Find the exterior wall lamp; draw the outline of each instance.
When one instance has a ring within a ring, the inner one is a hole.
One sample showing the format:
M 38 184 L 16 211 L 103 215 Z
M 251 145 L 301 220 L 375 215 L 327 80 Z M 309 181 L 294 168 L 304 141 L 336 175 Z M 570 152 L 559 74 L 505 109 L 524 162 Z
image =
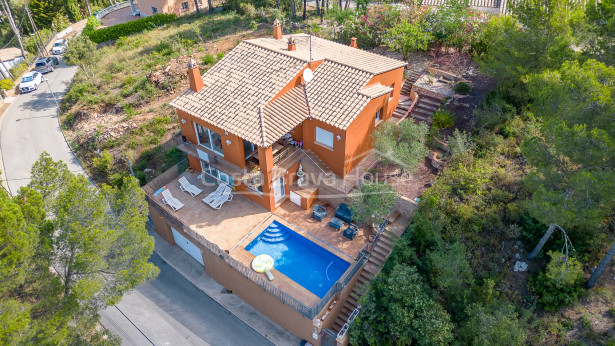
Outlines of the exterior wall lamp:
M 341 136 L 339 135 L 336 136 L 336 137 L 338 141 L 341 140 Z
M 182 125 L 183 124 L 187 123 L 186 122 L 186 121 L 183 117 L 181 120 Z
M 226 142 L 227 145 L 230 145 L 231 143 L 231 141 L 227 139 Z

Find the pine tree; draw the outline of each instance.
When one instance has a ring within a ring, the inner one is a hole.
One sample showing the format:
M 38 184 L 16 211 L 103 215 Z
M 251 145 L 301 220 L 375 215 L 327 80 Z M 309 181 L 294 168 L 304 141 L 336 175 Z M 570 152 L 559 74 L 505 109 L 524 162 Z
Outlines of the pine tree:
M 51 28 L 53 20 L 57 13 L 62 10 L 62 3 L 58 1 L 52 0 L 31 0 L 28 6 L 30 9 L 37 28 L 41 29 L 44 28 Z
M 77 0 L 63 0 L 64 7 L 67 14 L 71 22 L 76 22 L 82 19 L 81 10 L 80 8 Z

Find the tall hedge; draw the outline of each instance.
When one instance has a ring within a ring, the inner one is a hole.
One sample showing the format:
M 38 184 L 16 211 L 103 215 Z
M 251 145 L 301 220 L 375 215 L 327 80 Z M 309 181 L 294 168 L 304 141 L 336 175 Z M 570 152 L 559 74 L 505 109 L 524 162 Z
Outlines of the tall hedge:
M 94 43 L 101 43 L 127 36 L 148 29 L 152 29 L 173 21 L 177 18 L 175 14 L 155 14 L 157 15 L 150 16 L 136 20 L 93 31 L 87 34 Z

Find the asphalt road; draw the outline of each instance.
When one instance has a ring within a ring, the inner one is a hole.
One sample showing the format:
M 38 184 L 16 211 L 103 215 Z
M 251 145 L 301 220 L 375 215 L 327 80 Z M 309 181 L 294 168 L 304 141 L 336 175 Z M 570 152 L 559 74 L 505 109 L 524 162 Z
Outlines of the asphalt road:
M 150 284 L 138 288 L 125 297 L 119 304 L 106 310 L 108 316 L 103 318 L 103 324 L 110 329 L 123 337 L 125 343 L 139 345 L 153 344 L 158 345 L 272 345 L 269 341 L 241 321 L 193 285 L 161 259 L 157 254 L 153 254 L 150 261 L 160 268 L 160 275 Z M 108 317 L 113 317 L 117 320 L 127 318 L 138 327 L 138 331 L 131 329 L 118 331 L 113 323 L 105 323 Z
M 120 303 L 101 312 L 101 324 L 121 337 L 125 345 L 271 345 L 271 343 L 206 295 L 168 265 L 158 255 L 153 254 L 150 260 L 161 269 L 161 273 L 154 281 L 126 295 Z M 77 67 L 68 67 L 61 62 L 54 72 L 46 74 L 49 84 L 43 83 L 37 91 L 17 96 L 1 118 L 0 137 L 0 154 L 3 164 L 1 168 L 10 193 L 15 194 L 20 187 L 27 185 L 30 180 L 30 168 L 43 151 L 47 151 L 55 160 L 62 160 L 67 163 L 72 172 L 86 174 L 66 143 L 58 123 L 55 102 L 50 91 L 49 85 L 59 100 L 68 87 L 69 82 L 77 71 Z
M 50 91 L 49 86 L 59 101 L 76 71 L 77 67 L 67 67 L 62 61 L 53 72 L 43 75 L 50 82 L 41 84 L 38 90 L 17 96 L 2 117 L 2 124 L 0 128 L 0 147 L 3 164 L 2 171 L 10 192 L 15 194 L 20 187 L 29 184 L 30 170 L 32 165 L 39 157 L 42 152 L 47 151 L 55 160 L 60 159 L 67 163 L 72 172 L 85 174 L 78 161 L 73 155 L 66 143 L 60 129 L 54 100 Z

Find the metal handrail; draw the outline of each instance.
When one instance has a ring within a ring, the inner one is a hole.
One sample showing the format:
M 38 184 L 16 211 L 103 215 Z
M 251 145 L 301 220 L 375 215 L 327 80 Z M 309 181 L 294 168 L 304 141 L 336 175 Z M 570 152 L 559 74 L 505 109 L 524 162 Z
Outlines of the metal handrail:
M 343 190 L 340 191 L 347 192 L 348 188 L 346 184 L 346 182 L 335 177 L 336 176 L 332 173 L 328 173 L 323 170 L 318 163 L 313 160 L 310 155 L 306 153 L 303 149 L 304 148 L 298 148 L 303 152 L 304 156 L 308 157 L 316 167 L 322 171 L 325 175 L 326 176 L 330 178 L 335 182 L 339 182 L 342 186 Z
M 104 8 L 94 15 L 97 20 L 99 21 L 105 16 L 110 13 L 126 7 L 130 7 L 129 1 L 124 1 L 126 2 L 117 3 L 111 6 Z

